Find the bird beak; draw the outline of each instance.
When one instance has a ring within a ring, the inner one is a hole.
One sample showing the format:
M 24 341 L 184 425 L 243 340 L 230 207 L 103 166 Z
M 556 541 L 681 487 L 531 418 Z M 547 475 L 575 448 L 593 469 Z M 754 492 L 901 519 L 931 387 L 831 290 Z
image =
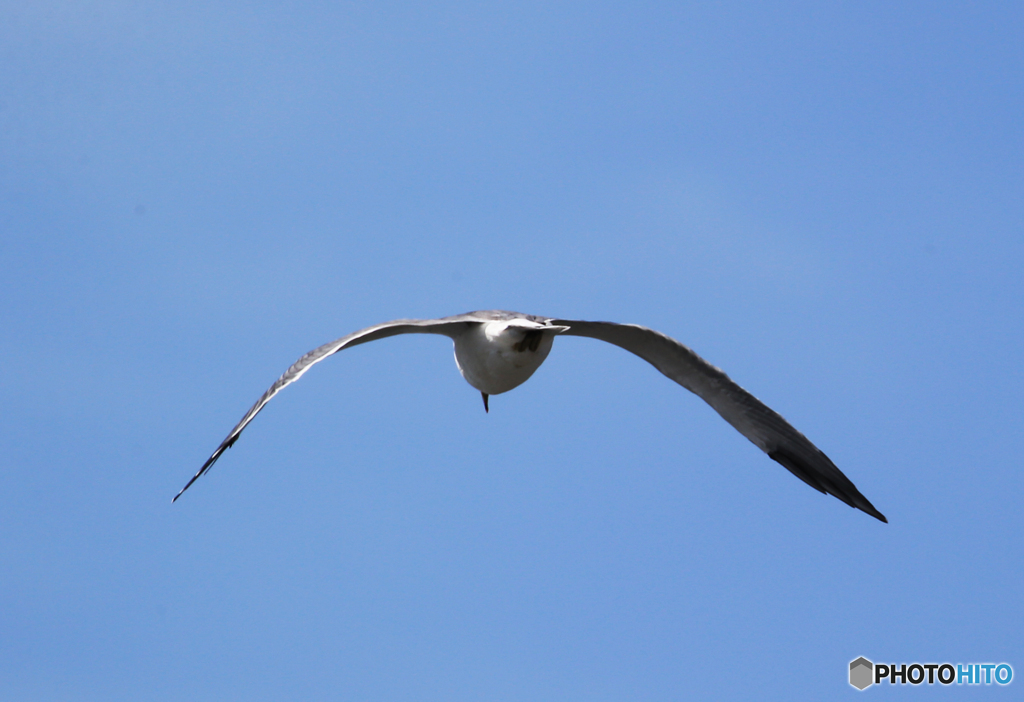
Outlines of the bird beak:
M 481 392 L 485 409 L 485 412 L 489 413 L 488 400 L 489 396 L 487 393 Z

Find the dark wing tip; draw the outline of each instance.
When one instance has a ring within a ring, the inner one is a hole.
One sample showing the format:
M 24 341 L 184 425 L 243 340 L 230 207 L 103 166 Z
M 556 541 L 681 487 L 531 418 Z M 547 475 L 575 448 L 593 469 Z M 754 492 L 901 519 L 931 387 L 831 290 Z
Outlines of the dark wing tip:
M 227 440 L 210 456 L 200 469 L 177 494 L 172 499 L 172 504 L 200 477 L 209 470 L 226 449 L 230 448 L 238 438 L 238 434 Z
M 825 461 L 837 474 L 834 480 L 795 453 L 779 448 L 768 452 L 769 457 L 782 465 L 803 481 L 820 492 L 830 494 L 850 506 L 860 510 L 884 523 L 888 523 L 887 518 L 872 505 L 859 491 L 854 484 L 825 457 Z

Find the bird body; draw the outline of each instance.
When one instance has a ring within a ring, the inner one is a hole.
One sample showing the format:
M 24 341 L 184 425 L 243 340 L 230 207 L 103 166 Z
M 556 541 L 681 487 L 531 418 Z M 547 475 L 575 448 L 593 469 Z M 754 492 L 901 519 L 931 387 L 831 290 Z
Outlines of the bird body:
M 436 319 L 405 319 L 372 326 L 323 345 L 302 356 L 258 400 L 174 499 L 175 501 L 231 447 L 248 424 L 279 391 L 296 380 L 318 362 L 348 347 L 399 334 L 426 333 L 446 335 L 453 340 L 456 364 L 465 380 L 482 394 L 486 410 L 489 396 L 507 392 L 529 379 L 550 353 L 556 335 L 589 337 L 616 345 L 647 361 L 666 376 L 702 398 L 741 434 L 811 487 L 834 496 L 880 520 L 887 521 L 823 452 L 780 416 L 686 346 L 664 334 L 639 325 L 557 319 L 504 311 L 480 311 Z
M 470 385 L 487 395 L 497 395 L 515 388 L 530 378 L 550 353 L 555 335 L 568 329 L 568 327 L 541 323 L 523 318 L 509 320 L 500 320 L 470 325 L 453 339 L 456 362 L 461 374 Z

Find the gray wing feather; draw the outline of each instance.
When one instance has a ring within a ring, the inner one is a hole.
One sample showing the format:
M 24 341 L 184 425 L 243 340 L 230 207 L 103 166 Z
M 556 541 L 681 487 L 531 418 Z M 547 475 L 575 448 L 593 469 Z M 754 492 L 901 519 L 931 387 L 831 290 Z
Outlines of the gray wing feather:
M 782 417 L 733 381 L 722 371 L 706 361 L 685 345 L 659 332 L 637 325 L 553 319 L 550 324 L 569 326 L 563 335 L 590 337 L 616 345 L 646 360 L 665 375 L 703 399 L 737 430 L 776 461 L 813 488 L 832 495 L 849 505 L 860 509 L 883 522 L 888 521 L 857 489 L 826 455 Z
M 176 501 L 198 478 L 208 471 L 221 455 L 232 446 L 246 427 L 272 398 L 284 388 L 297 380 L 313 366 L 326 358 L 347 348 L 371 341 L 405 333 L 431 333 L 453 337 L 462 331 L 469 324 L 489 320 L 485 313 L 468 313 L 445 318 L 424 320 L 410 319 L 397 320 L 368 327 L 325 344 L 305 354 L 286 370 L 284 374 L 269 388 L 249 410 L 193 477 L 171 501 Z

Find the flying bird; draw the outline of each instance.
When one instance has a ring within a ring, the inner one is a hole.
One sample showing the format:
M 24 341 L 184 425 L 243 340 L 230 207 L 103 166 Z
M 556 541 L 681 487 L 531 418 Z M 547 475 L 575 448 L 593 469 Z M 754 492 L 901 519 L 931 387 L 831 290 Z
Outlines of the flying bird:
M 639 325 L 557 319 L 505 311 L 478 311 L 437 319 L 401 319 L 365 328 L 316 348 L 299 358 L 255 403 L 181 491 L 173 498 L 172 503 L 215 463 L 270 400 L 285 387 L 301 378 L 314 364 L 349 347 L 396 335 L 413 333 L 445 335 L 453 340 L 456 364 L 465 380 L 482 394 L 485 411 L 489 411 L 489 397 L 510 391 L 529 379 L 549 354 L 556 335 L 588 337 L 611 343 L 640 357 L 673 381 L 699 396 L 747 439 L 811 487 L 887 523 L 886 519 L 822 451 L 779 415 L 685 345 L 661 333 Z

